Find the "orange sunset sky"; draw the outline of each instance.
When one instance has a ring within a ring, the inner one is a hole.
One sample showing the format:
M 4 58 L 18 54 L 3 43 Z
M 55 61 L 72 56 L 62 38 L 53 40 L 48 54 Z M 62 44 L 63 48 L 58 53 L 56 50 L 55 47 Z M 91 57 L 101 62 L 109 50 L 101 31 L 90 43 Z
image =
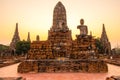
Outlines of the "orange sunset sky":
M 25 39 L 26 40 L 28 32 L 30 32 L 31 38 L 32 41 L 36 39 L 36 35 L 40 35 L 40 40 L 46 40 L 48 35 L 48 31 L 52 25 L 53 11 L 53 10 L 55 6 L 59 0 L 4 0 L 0 0 L 0 44 L 4 44 L 9 45 L 12 39 L 15 29 L 16 22 L 18 22 L 19 26 L 19 33 L 21 40 Z M 85 25 L 87 25 L 90 33 L 91 30 L 93 34 L 93 35 L 97 37 L 100 37 L 102 32 L 102 25 L 104 22 L 107 33 L 107 34 L 112 46 L 112 48 L 118 46 L 116 45 L 120 45 L 120 0 L 60 0 L 62 2 L 66 9 L 67 17 L 67 24 L 70 30 L 71 28 L 72 32 L 72 36 L 74 40 L 75 39 L 75 35 L 78 34 L 79 34 L 79 30 L 77 30 L 77 25 L 80 25 L 79 21 L 82 17 L 85 21 Z

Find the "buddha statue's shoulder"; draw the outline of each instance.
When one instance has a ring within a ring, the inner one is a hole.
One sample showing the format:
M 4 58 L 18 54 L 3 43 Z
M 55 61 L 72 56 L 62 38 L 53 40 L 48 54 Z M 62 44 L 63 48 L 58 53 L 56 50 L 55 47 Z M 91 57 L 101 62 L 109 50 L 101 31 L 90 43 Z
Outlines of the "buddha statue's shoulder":
M 77 28 L 80 28 L 81 25 L 78 25 Z
M 78 25 L 77 28 L 83 27 L 87 27 L 87 25 Z

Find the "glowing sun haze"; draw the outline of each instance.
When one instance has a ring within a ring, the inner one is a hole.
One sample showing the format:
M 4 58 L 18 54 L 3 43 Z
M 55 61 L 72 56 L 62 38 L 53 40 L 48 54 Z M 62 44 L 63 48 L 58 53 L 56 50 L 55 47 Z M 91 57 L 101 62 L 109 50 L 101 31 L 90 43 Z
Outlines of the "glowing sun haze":
M 0 44 L 7 44 L 7 45 L 11 42 L 15 29 L 16 22 L 18 22 L 19 29 L 19 33 L 21 40 L 25 39 L 26 41 L 27 37 L 27 33 L 30 32 L 31 38 L 31 40 L 35 40 L 36 36 L 36 35 L 40 35 L 40 40 L 46 40 L 48 35 L 48 31 L 52 25 L 53 11 L 53 10 L 55 6 L 59 0 L 4 0 L 0 0 Z M 79 34 L 79 30 L 77 30 L 77 25 L 80 25 L 79 21 L 82 17 L 85 21 L 85 25 L 87 25 L 90 33 L 91 30 L 93 34 L 93 35 L 97 37 L 100 37 L 102 32 L 102 25 L 104 22 L 107 33 L 109 39 L 113 47 L 120 43 L 120 4 L 120 0 L 60 0 L 62 2 L 66 9 L 67 17 L 67 22 L 68 26 L 72 31 L 72 35 L 74 40 L 75 39 L 75 35 L 78 34 Z

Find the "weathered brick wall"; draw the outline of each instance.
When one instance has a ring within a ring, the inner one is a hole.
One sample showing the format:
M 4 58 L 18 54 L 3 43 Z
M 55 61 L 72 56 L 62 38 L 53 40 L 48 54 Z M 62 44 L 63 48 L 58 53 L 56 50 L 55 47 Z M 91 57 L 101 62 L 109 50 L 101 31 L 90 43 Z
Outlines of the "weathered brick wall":
M 77 60 L 66 60 L 64 61 L 60 60 L 62 61 L 54 60 L 40 60 L 32 61 L 28 60 L 21 63 L 18 67 L 18 72 L 21 73 L 36 72 L 91 72 L 89 73 L 94 72 L 92 73 L 96 72 L 94 73 L 98 72 L 96 73 L 101 72 L 106 72 L 108 71 L 107 64 L 104 62 L 100 60 L 93 60 L 95 61 L 91 60 L 81 60 L 75 59 Z

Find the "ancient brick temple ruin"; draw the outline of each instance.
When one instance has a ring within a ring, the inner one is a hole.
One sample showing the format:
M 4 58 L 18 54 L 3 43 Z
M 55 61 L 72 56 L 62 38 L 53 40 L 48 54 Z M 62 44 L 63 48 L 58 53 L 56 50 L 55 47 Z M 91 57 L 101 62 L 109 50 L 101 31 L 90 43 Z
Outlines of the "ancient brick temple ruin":
M 31 48 L 28 53 L 26 60 L 20 63 L 18 67 L 18 72 L 22 73 L 33 72 L 107 72 L 108 69 L 106 64 L 104 61 L 97 59 L 97 49 L 95 44 L 95 40 L 93 36 L 92 35 L 88 35 L 88 29 L 86 25 L 84 25 L 84 21 L 82 18 L 80 21 L 80 26 L 79 24 L 76 28 L 80 30 L 80 34 L 78 35 L 76 35 L 76 39 L 74 40 L 72 40 L 71 31 L 68 27 L 67 25 L 66 12 L 64 5 L 60 2 L 58 2 L 54 9 L 53 16 L 53 24 L 49 31 L 48 32 L 48 39 L 45 41 L 41 41 L 39 38 L 39 36 L 36 37 L 36 41 L 33 41 L 31 44 Z

